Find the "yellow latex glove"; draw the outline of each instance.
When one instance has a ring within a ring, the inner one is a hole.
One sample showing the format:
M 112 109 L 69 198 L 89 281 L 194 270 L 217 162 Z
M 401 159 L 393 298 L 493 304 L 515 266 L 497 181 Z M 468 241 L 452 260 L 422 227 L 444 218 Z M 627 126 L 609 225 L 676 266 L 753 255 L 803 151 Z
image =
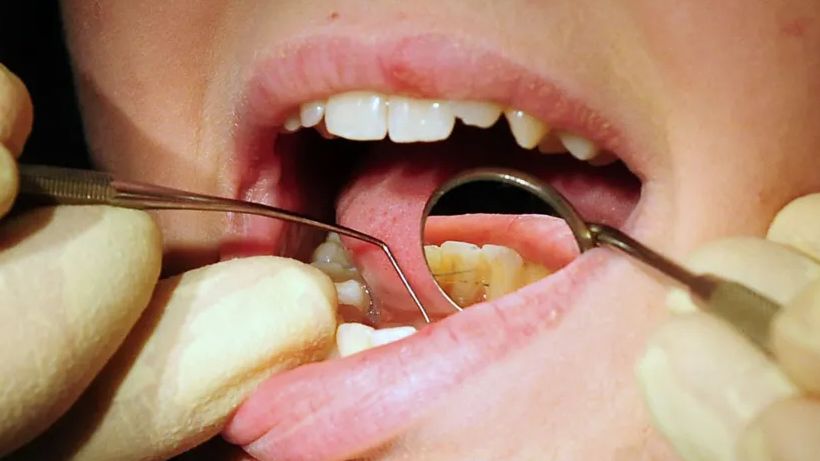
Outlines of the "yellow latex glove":
M 325 357 L 334 342 L 337 295 L 331 279 L 312 267 L 286 258 L 260 257 L 218 263 L 158 283 L 162 253 L 160 232 L 148 213 L 102 206 L 63 206 L 36 210 L 0 220 L 0 457 L 11 452 L 11 459 L 40 460 L 160 460 L 169 458 L 216 435 L 233 410 L 258 383 L 272 373 Z M 10 209 L 18 184 L 15 156 L 19 155 L 31 125 L 31 104 L 24 85 L 4 67 L 0 66 L 0 218 Z
M 754 287 L 783 305 L 771 326 L 772 357 L 764 355 L 725 323 L 697 310 L 687 295 L 680 290 L 673 290 L 666 301 L 674 316 L 651 337 L 637 370 L 646 401 L 657 426 L 685 461 L 820 461 L 820 193 L 797 199 L 781 210 L 772 223 L 766 239 L 734 238 L 714 242 L 696 251 L 687 262 L 695 272 L 710 272 Z

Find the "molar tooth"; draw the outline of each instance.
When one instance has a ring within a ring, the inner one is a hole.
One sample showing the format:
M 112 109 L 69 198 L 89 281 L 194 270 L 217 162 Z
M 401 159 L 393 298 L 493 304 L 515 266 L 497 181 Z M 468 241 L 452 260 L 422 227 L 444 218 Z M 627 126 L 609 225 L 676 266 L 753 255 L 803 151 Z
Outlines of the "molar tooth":
M 344 266 L 351 265 L 346 251 L 341 244 L 333 241 L 325 241 L 318 246 L 314 251 L 312 257 L 312 262 L 332 262 L 340 264 Z
M 581 136 L 565 132 L 559 132 L 558 136 L 563 144 L 570 153 L 579 160 L 586 161 L 590 160 L 597 156 L 599 151 L 598 147 L 591 141 Z
M 535 147 L 548 132 L 549 128 L 539 120 L 520 110 L 509 109 L 504 112 L 513 135 L 517 143 L 524 149 L 531 149 Z
M 319 124 L 323 119 L 325 111 L 325 101 L 310 101 L 312 102 L 303 103 L 300 107 L 301 124 L 305 127 L 313 127 Z
M 298 114 L 293 114 L 286 119 L 283 126 L 284 130 L 289 133 L 293 133 L 301 128 L 301 122 L 300 118 Z
M 362 312 L 364 312 L 370 307 L 370 299 L 365 289 L 363 284 L 356 280 L 348 280 L 344 282 L 335 283 L 338 301 L 338 304 L 350 305 L 355 307 Z
M 383 95 L 371 92 L 356 91 L 336 95 L 329 98 L 325 110 L 325 122 L 328 132 L 347 139 L 360 141 L 377 140 L 383 139 L 387 133 L 387 98 Z
M 465 125 L 474 126 L 482 128 L 488 128 L 494 125 L 500 117 L 502 112 L 502 108 L 495 104 L 487 102 L 460 100 L 462 101 L 453 101 L 451 104 L 454 115 L 460 119 Z
M 392 141 L 398 143 L 439 141 L 448 138 L 452 131 L 455 123 L 455 119 L 449 102 L 430 100 L 421 100 L 398 96 L 391 96 L 388 105 L 388 114 L 389 136 Z

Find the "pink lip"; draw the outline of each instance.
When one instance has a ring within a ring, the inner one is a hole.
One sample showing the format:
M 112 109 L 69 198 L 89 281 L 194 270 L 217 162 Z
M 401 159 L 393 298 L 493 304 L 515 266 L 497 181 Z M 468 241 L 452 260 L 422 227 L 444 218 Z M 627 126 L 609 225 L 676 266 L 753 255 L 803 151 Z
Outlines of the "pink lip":
M 226 440 L 241 445 L 257 459 L 298 460 L 345 459 L 379 446 L 413 424 L 465 380 L 546 331 L 556 328 L 580 291 L 610 260 L 606 253 L 595 250 L 585 254 L 554 275 L 499 300 L 477 305 L 458 315 L 443 320 L 402 341 L 339 360 L 312 364 L 270 378 L 241 406 L 224 432 Z M 280 159 L 272 152 L 276 128 L 302 102 L 349 90 L 364 89 L 426 97 L 486 100 L 527 111 L 556 127 L 582 134 L 608 149 L 617 152 L 634 171 L 641 170 L 625 149 L 620 135 L 609 123 L 579 101 L 561 92 L 552 82 L 499 55 L 438 35 L 362 41 L 347 37 L 319 37 L 279 48 L 260 64 L 250 85 L 238 138 L 239 152 L 236 196 L 286 207 L 289 198 L 279 196 Z M 281 236 L 281 224 L 266 219 L 245 224 L 233 222 L 237 235 L 249 232 L 268 240 L 272 248 Z

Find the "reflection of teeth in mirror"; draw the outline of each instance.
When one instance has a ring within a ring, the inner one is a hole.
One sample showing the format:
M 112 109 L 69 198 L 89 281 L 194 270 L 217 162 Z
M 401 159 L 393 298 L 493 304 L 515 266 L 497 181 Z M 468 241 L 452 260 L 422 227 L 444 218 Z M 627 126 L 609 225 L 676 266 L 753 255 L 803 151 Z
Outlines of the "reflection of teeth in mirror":
M 551 273 L 547 268 L 539 264 L 524 260 L 515 250 L 504 246 L 487 244 L 481 247 L 473 244 L 463 242 L 447 241 L 440 246 L 426 245 L 424 251 L 430 270 L 445 293 L 460 306 L 465 307 L 483 301 L 496 299 L 543 278 Z
M 369 349 L 394 342 L 407 337 L 415 333 L 416 329 L 411 326 L 404 326 L 378 329 L 359 323 L 343 323 L 338 326 L 336 334 L 336 350 L 330 354 L 333 357 L 344 357 Z

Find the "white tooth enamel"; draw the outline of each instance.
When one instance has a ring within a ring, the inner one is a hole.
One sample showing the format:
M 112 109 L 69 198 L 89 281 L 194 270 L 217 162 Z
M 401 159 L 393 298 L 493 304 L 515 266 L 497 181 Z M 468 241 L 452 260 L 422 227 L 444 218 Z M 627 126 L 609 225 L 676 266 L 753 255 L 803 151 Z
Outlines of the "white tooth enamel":
M 430 100 L 423 100 L 391 95 L 388 106 L 388 131 L 391 141 L 398 143 L 441 141 L 448 138 L 452 131 L 455 123 L 455 117 L 452 112 L 449 102 Z
M 357 279 L 359 276 L 358 271 L 354 268 L 344 266 L 341 264 L 333 262 L 325 262 L 313 261 L 310 265 L 320 270 L 331 278 L 335 282 L 342 282 L 353 279 Z
M 333 96 L 328 99 L 325 111 L 325 121 L 328 132 L 347 139 L 360 141 L 375 140 L 382 140 L 387 135 L 387 98 L 383 95 L 371 92 L 358 91 L 345 93 Z
M 372 339 L 373 347 L 376 347 L 394 342 L 412 335 L 418 330 L 411 326 L 400 326 L 402 327 L 397 327 L 373 330 L 372 335 Z
M 288 117 L 285 121 L 283 127 L 285 131 L 291 133 L 296 131 L 301 128 L 301 122 L 300 118 L 298 114 L 295 114 Z
M 336 333 L 336 342 L 337 348 L 341 357 L 345 357 L 374 347 L 373 343 L 372 334 L 374 330 L 372 327 L 358 323 L 343 323 L 338 326 Z
M 340 304 L 353 306 L 362 311 L 366 310 L 369 307 L 370 301 L 363 285 L 356 280 L 347 280 L 347 281 L 335 284 L 338 302 Z
M 378 330 L 366 325 L 358 323 L 342 323 L 337 327 L 336 336 L 336 349 L 340 357 L 345 357 L 365 350 L 394 342 L 416 333 L 416 329 L 411 326 L 404 326 L 381 329 Z
M 558 135 L 562 143 L 573 156 L 580 160 L 586 161 L 596 157 L 599 151 L 598 147 L 591 141 L 583 137 L 571 133 L 561 132 Z
M 539 120 L 520 110 L 507 109 L 505 114 L 516 142 L 524 149 L 529 149 L 534 148 L 549 131 L 548 127 Z
M 333 241 L 325 241 L 318 246 L 314 251 L 312 257 L 312 262 L 331 262 L 343 265 L 349 265 L 350 261 L 344 248 L 341 244 Z
M 501 116 L 502 108 L 495 104 L 486 102 L 472 101 L 453 101 L 451 104 L 454 115 L 460 119 L 465 125 L 474 126 L 482 128 L 488 128 L 495 124 Z
M 321 122 L 325 112 L 325 101 L 312 101 L 307 103 L 303 103 L 300 107 L 301 124 L 305 127 L 312 127 L 317 125 Z

